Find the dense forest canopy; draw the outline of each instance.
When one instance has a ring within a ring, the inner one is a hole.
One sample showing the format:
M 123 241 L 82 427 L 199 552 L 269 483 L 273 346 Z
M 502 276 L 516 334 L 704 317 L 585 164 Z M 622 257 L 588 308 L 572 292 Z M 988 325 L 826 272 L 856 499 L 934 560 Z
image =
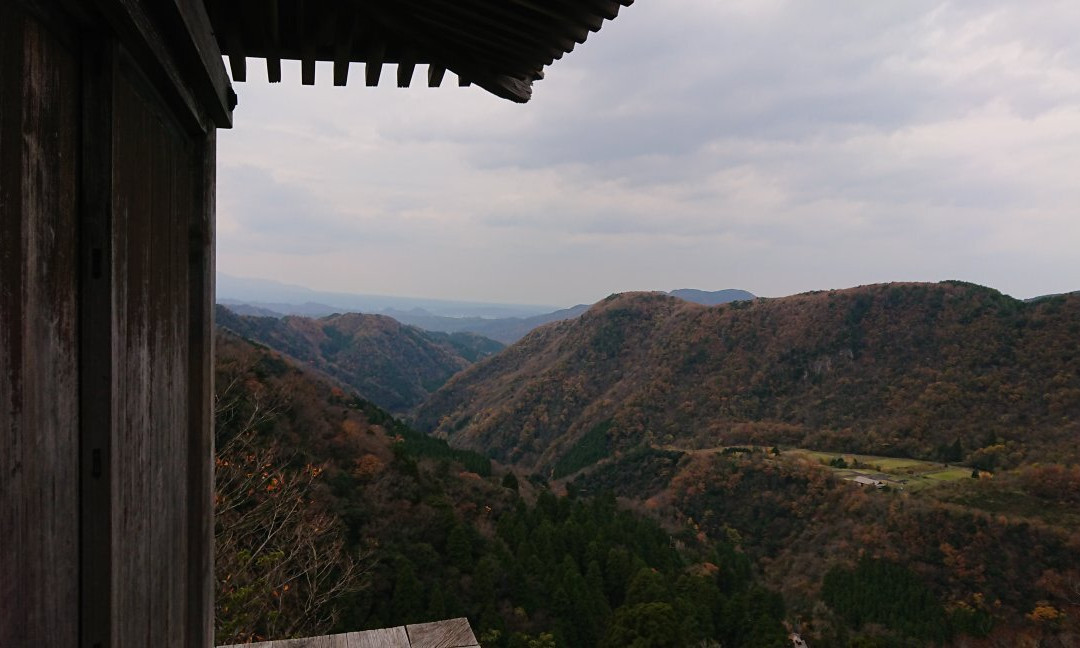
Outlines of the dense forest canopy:
M 574 321 L 552 324 L 457 375 L 418 409 L 415 420 L 438 434 L 419 433 L 335 379 L 295 364 L 289 357 L 223 332 L 218 344 L 218 642 L 353 630 L 467 615 L 485 646 L 787 646 L 794 631 L 814 646 L 1073 645 L 1080 639 L 1080 469 L 1076 442 L 1080 400 L 1080 296 L 1060 296 L 1026 304 L 974 285 L 950 283 L 883 285 L 703 308 L 659 294 L 614 295 Z
M 612 295 L 576 320 L 541 328 L 506 351 L 459 374 L 420 406 L 414 417 L 418 427 L 502 460 L 541 470 L 552 469 L 600 424 L 606 425 L 610 450 L 677 443 L 705 447 L 735 444 L 783 445 L 847 452 L 972 462 L 987 470 L 1075 456 L 1080 413 L 1080 296 L 1058 296 L 1029 304 L 972 284 L 949 282 L 938 284 L 886 284 L 705 308 L 653 292 Z

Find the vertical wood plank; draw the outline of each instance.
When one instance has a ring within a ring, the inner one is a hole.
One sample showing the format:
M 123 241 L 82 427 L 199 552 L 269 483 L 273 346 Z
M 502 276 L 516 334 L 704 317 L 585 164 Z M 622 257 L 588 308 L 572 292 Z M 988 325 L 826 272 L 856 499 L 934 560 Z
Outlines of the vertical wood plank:
M 196 406 L 190 390 L 204 380 L 189 373 L 192 360 L 191 247 L 193 220 L 204 226 L 206 202 L 201 196 L 206 171 L 201 149 L 141 75 L 135 62 L 121 51 L 115 82 L 113 185 L 115 313 L 117 341 L 114 509 L 113 513 L 114 575 L 117 586 L 113 612 L 116 646 L 209 646 L 208 612 L 194 607 L 207 600 L 208 581 L 191 582 L 193 575 L 208 573 L 209 552 L 203 535 L 209 528 L 206 504 L 189 501 L 193 494 L 209 497 L 207 486 L 210 456 L 194 457 L 192 433 L 204 429 L 205 413 L 196 425 L 189 417 L 209 402 L 204 394 Z M 189 558 L 201 553 L 199 565 L 189 565 Z M 197 360 L 201 371 L 207 371 L 207 360 Z M 190 484 L 193 477 L 204 482 L 201 487 Z M 192 619 L 203 621 L 193 628 Z
M 187 573 L 188 587 L 188 626 L 193 633 L 192 645 L 208 648 L 213 645 L 214 623 L 213 583 L 214 439 L 214 359 L 216 134 L 211 131 L 202 143 L 196 157 L 198 180 L 188 239 L 189 287 L 189 378 L 188 487 L 187 500 L 189 508 Z
M 77 226 L 79 74 L 77 60 L 50 29 L 10 2 L 0 6 L 0 236 L 3 245 L 0 258 L 0 525 L 4 547 L 0 554 L 0 646 L 72 645 L 77 641 L 78 595 L 78 503 Z

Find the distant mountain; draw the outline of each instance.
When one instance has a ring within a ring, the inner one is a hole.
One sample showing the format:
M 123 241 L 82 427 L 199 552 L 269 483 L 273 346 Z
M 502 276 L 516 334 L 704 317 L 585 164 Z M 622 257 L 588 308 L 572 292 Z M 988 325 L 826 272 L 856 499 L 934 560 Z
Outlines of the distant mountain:
M 669 295 L 691 302 L 708 306 L 724 304 L 736 301 L 755 300 L 756 296 L 744 290 L 732 289 L 728 289 L 716 291 L 705 291 L 694 289 L 679 289 L 668 292 Z
M 292 315 L 307 317 L 322 317 L 357 310 L 343 307 L 314 302 L 293 303 L 248 301 L 226 298 L 219 298 L 218 303 L 226 306 L 238 314 L 277 317 Z
M 552 322 L 575 318 L 588 309 L 589 305 L 580 305 L 570 308 L 529 317 L 488 319 L 482 318 L 454 318 L 438 316 L 423 312 L 388 310 L 386 314 L 402 322 L 431 331 L 454 332 L 470 332 L 508 344 L 515 342 L 535 328 Z
M 261 317 L 272 317 L 279 318 L 289 314 L 263 306 L 230 300 L 221 300 L 219 304 L 226 306 L 229 310 L 238 315 Z
M 382 315 L 340 314 L 317 319 L 295 316 L 280 318 L 239 315 L 220 305 L 215 316 L 220 327 L 281 352 L 310 365 L 354 388 L 364 397 L 393 412 L 407 412 L 458 371 L 502 348 L 502 344 L 468 333 L 442 334 L 423 331 Z
M 404 323 L 410 324 L 427 330 L 452 332 L 457 331 L 469 331 L 508 344 L 516 342 L 537 327 L 554 322 L 577 318 L 589 309 L 589 305 L 580 304 L 573 307 L 530 317 L 489 319 L 477 318 L 456 318 L 440 317 L 418 309 L 407 311 L 388 310 L 384 313 Z M 751 300 L 757 298 L 752 294 L 744 290 L 729 289 L 711 292 L 691 289 L 674 290 L 668 294 L 686 301 L 706 305 L 717 305 L 742 300 Z
M 576 319 L 538 328 L 509 349 L 462 372 L 424 402 L 414 414 L 418 426 L 450 440 L 453 445 L 488 452 L 493 458 L 547 471 L 569 453 L 584 452 L 594 460 L 640 444 L 696 443 L 703 447 L 733 443 L 794 445 L 851 452 L 934 458 L 958 453 L 969 460 L 1002 466 L 1023 457 L 1076 455 L 1075 440 L 1080 428 L 1080 296 L 1057 297 L 1029 304 L 976 285 L 947 282 L 939 284 L 886 284 L 705 307 L 659 293 L 613 294 Z
M 216 286 L 218 302 L 228 304 L 242 303 L 250 304 L 284 314 L 296 314 L 308 316 L 321 316 L 338 312 L 381 313 L 389 309 L 406 310 L 419 308 L 439 316 L 490 318 L 525 317 L 546 313 L 554 309 L 552 306 L 475 302 L 320 291 L 264 279 L 243 278 L 217 273 Z
M 1080 295 L 1080 291 L 1074 291 L 1066 293 L 1059 293 L 1043 295 L 1026 299 L 1023 301 L 1028 302 L 1036 302 L 1045 300 L 1057 297 L 1074 296 Z

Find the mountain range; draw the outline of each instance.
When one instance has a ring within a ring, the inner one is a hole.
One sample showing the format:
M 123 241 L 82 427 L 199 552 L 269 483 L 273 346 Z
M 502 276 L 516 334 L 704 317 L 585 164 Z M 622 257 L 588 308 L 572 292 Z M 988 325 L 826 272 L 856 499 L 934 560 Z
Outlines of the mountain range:
M 262 343 L 252 344 L 222 330 L 218 348 L 218 483 L 256 478 L 258 487 L 225 489 L 243 501 L 219 511 L 219 620 L 227 630 L 274 625 L 285 600 L 275 582 L 296 582 L 292 568 L 331 576 L 321 590 L 342 588 L 323 608 L 341 628 L 377 627 L 466 614 L 490 647 L 668 645 L 791 646 L 780 620 L 816 646 L 1074 645 L 1080 626 L 1073 612 L 1080 581 L 1080 295 L 1051 296 L 1025 303 L 972 283 L 885 284 L 707 306 L 662 293 L 613 294 L 576 317 L 540 326 L 503 351 L 491 340 L 425 332 L 383 316 L 241 317 L 221 309 L 218 324 Z M 408 409 L 419 433 L 353 393 L 353 384 Z M 282 535 L 273 503 L 287 495 L 305 513 Z M 251 561 L 243 543 L 264 547 L 267 534 L 276 538 L 269 554 Z M 261 510 L 263 524 L 251 532 L 244 521 Z M 274 561 L 278 551 L 305 559 Z
M 590 305 L 580 304 L 569 308 L 529 315 L 491 317 L 487 316 L 451 316 L 437 313 L 419 306 L 415 306 L 406 310 L 393 306 L 384 307 L 379 313 L 424 330 L 448 333 L 469 332 L 499 341 L 504 344 L 512 344 L 534 329 L 547 323 L 575 318 L 587 310 Z M 219 301 L 238 314 L 259 316 L 280 317 L 287 315 L 300 315 L 310 317 L 322 317 L 348 310 L 317 302 L 287 303 L 248 301 L 226 298 Z M 755 299 L 754 295 L 746 291 L 734 289 L 707 291 L 692 289 L 678 289 L 667 294 L 692 302 L 708 305 Z
M 659 293 L 626 293 L 607 298 L 577 318 L 541 327 L 501 353 L 456 375 L 414 412 L 418 427 L 467 448 L 531 469 L 548 471 L 583 442 L 603 447 L 600 457 L 640 445 L 692 444 L 701 447 L 731 444 L 779 444 L 828 450 L 926 458 L 945 456 L 945 447 L 961 458 L 1015 463 L 1019 456 L 1053 458 L 1063 451 L 1074 455 L 1080 415 L 1080 296 L 1059 296 L 1028 304 L 972 284 L 949 282 L 937 284 L 885 284 L 707 307 Z
M 314 290 L 306 287 L 264 279 L 238 277 L 219 272 L 216 276 L 216 294 L 219 302 L 228 305 L 249 304 L 284 315 L 293 314 L 318 317 L 341 312 L 381 313 L 389 309 L 405 310 L 421 309 L 432 314 L 449 317 L 478 317 L 489 318 L 526 317 L 556 310 L 553 306 L 462 301 L 442 299 L 363 294 Z

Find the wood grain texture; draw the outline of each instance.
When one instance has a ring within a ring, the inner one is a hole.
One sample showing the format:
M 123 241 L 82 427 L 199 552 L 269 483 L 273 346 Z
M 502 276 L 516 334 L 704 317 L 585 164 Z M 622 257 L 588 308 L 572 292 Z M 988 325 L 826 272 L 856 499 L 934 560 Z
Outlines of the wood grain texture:
M 58 0 L 21 0 L 0 2 L 0 299 L 0 646 L 144 646 L 209 647 L 212 635 L 211 577 L 213 212 L 213 125 L 193 113 L 187 88 L 205 60 L 220 66 L 220 59 L 175 53 L 181 22 L 168 26 L 167 10 L 141 35 L 156 34 L 163 40 L 150 48 L 115 23 L 101 23 L 93 6 Z M 180 12 L 202 6 L 197 0 L 178 0 L 168 7 Z M 120 42 L 126 38 L 140 54 L 126 56 Z M 181 76 L 161 75 L 162 66 Z
M 371 630 L 348 635 L 348 648 L 410 648 L 409 638 L 404 627 L 399 627 Z
M 327 648 L 350 648 L 346 634 L 338 634 L 336 635 L 327 636 L 328 642 Z
M 410 625 L 406 627 L 412 648 L 460 648 L 473 646 L 478 643 L 466 618 L 458 618 L 438 622 Z
M 436 622 L 363 631 L 302 639 L 292 639 L 219 647 L 222 648 L 266 648 L 480 648 L 466 617 Z
M 129 58 L 121 55 L 115 79 L 113 137 L 113 269 L 116 339 L 114 393 L 116 413 L 112 446 L 113 487 L 112 520 L 114 646 L 130 648 L 201 645 L 189 632 L 187 608 L 189 588 L 200 584 L 188 583 L 189 533 L 189 344 L 189 221 L 201 206 L 194 200 L 201 185 L 201 168 L 191 141 Z
M 218 127 L 229 128 L 232 124 L 232 109 L 230 97 L 233 92 L 223 65 L 221 52 L 214 35 L 205 5 L 201 0 L 172 0 L 161 3 L 162 9 L 167 13 L 169 32 L 184 70 L 201 102 Z
M 14 2 L 0 5 L 0 239 L 3 245 L 0 254 L 0 539 L 0 646 L 67 646 L 77 642 L 78 596 L 78 504 L 77 227 L 79 70 L 76 58 L 46 26 L 22 12 Z
M 192 645 L 208 647 L 213 645 L 214 621 L 214 518 L 214 360 L 216 133 L 212 131 L 197 147 L 195 159 L 197 166 L 196 209 L 190 213 L 188 244 L 189 311 L 188 438 L 187 473 L 188 539 L 187 577 L 188 587 L 188 627 L 193 634 Z
M 168 35 L 184 29 L 176 20 L 159 21 L 147 11 L 146 5 L 138 0 L 94 0 L 95 4 L 108 21 L 110 28 L 144 68 L 144 73 L 154 87 L 164 98 L 187 131 L 192 134 L 203 134 L 218 124 L 224 127 L 231 127 L 231 112 L 224 116 L 216 110 L 215 102 L 207 103 L 202 100 L 208 93 L 196 90 L 206 84 L 200 83 L 200 67 L 187 64 L 191 57 L 177 57 L 178 52 L 173 47 L 177 37 Z

